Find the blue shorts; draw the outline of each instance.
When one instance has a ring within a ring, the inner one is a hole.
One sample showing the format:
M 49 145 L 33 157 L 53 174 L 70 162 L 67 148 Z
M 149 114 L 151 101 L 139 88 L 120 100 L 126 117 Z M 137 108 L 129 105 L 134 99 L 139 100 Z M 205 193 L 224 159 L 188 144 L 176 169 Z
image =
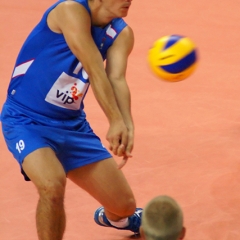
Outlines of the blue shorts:
M 28 178 L 22 169 L 22 163 L 27 155 L 37 149 L 45 147 L 50 147 L 56 154 L 66 173 L 71 170 L 88 164 L 112 157 L 106 148 L 102 144 L 98 136 L 96 136 L 85 118 L 85 113 L 83 116 L 76 119 L 62 120 L 51 119 L 46 117 L 29 111 L 12 102 L 7 101 L 4 105 L 1 113 L 2 129 L 5 140 L 8 148 L 20 165 L 23 174 L 26 180 L 30 180 Z

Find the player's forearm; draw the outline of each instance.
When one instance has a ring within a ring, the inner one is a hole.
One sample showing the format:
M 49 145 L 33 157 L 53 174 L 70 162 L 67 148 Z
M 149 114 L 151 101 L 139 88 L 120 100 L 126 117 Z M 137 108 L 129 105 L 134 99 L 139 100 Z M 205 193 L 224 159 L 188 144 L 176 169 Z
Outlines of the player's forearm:
M 124 120 L 121 118 L 123 118 L 118 105 L 111 85 L 105 74 L 101 72 L 100 72 L 89 77 L 92 89 L 96 99 L 104 112 L 110 123 L 113 121 L 122 120 Z
M 82 54 L 85 56 L 82 60 L 82 63 L 86 72 L 88 73 L 90 84 L 91 86 L 96 99 L 101 107 L 110 123 L 114 121 L 123 120 L 122 116 L 117 104 L 113 91 L 112 87 L 109 81 L 106 73 L 104 67 L 102 59 L 99 52 L 96 52 L 89 48 L 88 53 Z M 79 60 L 81 60 L 80 55 L 80 51 L 76 51 L 76 54 L 77 58 L 79 54 Z
M 124 121 L 126 125 L 129 130 L 134 131 L 134 125 L 131 112 L 131 97 L 129 89 L 125 80 L 119 80 L 121 81 L 116 80 L 118 81 L 111 81 L 115 83 L 112 83 L 113 89 L 118 106 L 123 117 Z

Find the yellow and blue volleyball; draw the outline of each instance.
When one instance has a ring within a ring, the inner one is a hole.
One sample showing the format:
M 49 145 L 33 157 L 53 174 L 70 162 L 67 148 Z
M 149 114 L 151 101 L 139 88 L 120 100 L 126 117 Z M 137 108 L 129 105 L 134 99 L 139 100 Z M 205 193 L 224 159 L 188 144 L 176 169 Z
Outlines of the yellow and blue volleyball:
M 185 79 L 191 75 L 195 71 L 197 64 L 198 59 L 196 46 L 193 41 L 189 38 L 184 36 L 174 35 L 169 35 L 161 38 L 154 42 L 153 46 L 150 49 L 148 53 L 148 62 L 151 69 L 154 74 L 160 79 L 172 82 L 180 81 Z

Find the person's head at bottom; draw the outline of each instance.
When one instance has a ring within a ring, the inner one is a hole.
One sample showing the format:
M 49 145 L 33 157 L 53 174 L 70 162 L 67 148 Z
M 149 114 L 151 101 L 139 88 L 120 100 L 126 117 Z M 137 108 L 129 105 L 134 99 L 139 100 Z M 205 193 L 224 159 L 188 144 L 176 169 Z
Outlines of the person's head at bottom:
M 183 213 L 180 207 L 175 200 L 168 196 L 158 196 L 149 201 L 143 211 L 142 217 L 142 221 L 140 231 L 142 238 L 146 240 L 180 240 L 184 238 L 186 230 L 183 224 Z

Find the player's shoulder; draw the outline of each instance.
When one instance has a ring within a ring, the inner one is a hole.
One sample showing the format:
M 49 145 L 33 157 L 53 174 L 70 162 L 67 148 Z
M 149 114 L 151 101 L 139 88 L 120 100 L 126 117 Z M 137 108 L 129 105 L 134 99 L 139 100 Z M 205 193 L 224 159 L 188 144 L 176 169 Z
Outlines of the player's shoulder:
M 126 25 L 121 31 L 116 38 L 116 39 L 113 44 L 111 49 L 113 49 L 119 52 L 119 50 L 123 52 L 122 53 L 126 52 L 129 53 L 133 49 L 134 41 L 134 34 L 132 28 L 130 26 Z
M 90 14 L 90 9 L 88 5 L 88 1 L 86 0 L 60 0 L 56 5 L 56 9 L 59 10 L 57 9 L 62 9 L 68 11 L 72 9 L 78 9 L 86 11 Z
M 130 41 L 130 42 L 134 41 L 134 33 L 132 28 L 128 25 L 126 25 L 119 34 L 118 38 L 120 42 L 121 41 L 126 43 Z
M 126 23 L 124 19 L 120 18 L 117 18 L 112 20 L 111 27 L 117 31 L 117 32 L 122 33 L 120 34 L 126 36 L 124 37 L 129 37 L 133 35 L 133 31 L 131 27 Z

